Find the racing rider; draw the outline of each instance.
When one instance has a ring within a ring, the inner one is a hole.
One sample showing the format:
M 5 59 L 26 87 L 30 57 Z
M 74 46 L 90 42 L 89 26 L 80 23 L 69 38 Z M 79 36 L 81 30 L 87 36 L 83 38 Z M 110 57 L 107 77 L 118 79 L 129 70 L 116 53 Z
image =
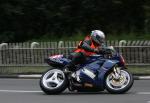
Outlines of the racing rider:
M 101 53 L 99 52 L 102 51 L 102 47 L 105 41 L 105 34 L 100 30 L 93 30 L 91 33 L 91 35 L 86 36 L 84 40 L 79 42 L 78 46 L 74 51 L 74 52 L 70 54 L 69 59 L 71 59 L 71 62 L 65 66 L 64 71 L 67 72 L 72 71 L 76 71 L 76 66 L 77 64 L 81 64 L 85 62 L 87 57 L 97 53 Z

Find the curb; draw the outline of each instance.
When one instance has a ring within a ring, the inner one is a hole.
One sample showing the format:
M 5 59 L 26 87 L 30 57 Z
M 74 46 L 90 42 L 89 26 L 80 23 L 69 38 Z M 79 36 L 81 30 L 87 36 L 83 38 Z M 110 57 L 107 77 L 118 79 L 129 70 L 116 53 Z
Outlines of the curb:
M 29 75 L 0 75 L 0 78 L 14 78 L 27 79 L 38 79 L 43 75 L 37 74 L 33 74 Z
M 27 79 L 38 79 L 43 75 L 37 74 L 33 74 L 29 75 L 0 75 L 0 78 L 14 78 Z M 134 80 L 150 80 L 150 76 L 133 76 Z

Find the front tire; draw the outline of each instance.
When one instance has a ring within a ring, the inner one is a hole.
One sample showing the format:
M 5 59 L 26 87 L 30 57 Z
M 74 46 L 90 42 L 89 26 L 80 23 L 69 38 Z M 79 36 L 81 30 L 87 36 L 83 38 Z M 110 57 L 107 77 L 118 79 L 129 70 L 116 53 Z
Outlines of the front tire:
M 110 72 L 106 77 L 106 89 L 109 93 L 118 94 L 124 93 L 128 91 L 132 86 L 134 81 L 133 78 L 132 74 L 125 69 L 121 69 L 123 70 L 120 70 L 121 75 L 119 79 L 118 80 L 114 79 L 112 75 L 114 73 Z
M 47 94 L 58 94 L 64 91 L 67 87 L 68 81 L 63 71 L 59 69 L 54 68 L 52 69 L 51 69 L 44 73 L 40 79 L 40 84 L 41 90 L 45 92 Z

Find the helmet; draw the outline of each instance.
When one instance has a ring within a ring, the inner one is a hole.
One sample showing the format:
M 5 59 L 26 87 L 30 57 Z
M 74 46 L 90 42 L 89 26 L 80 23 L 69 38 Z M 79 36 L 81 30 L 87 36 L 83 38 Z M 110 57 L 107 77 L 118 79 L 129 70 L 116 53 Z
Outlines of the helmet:
M 91 33 L 91 37 L 93 41 L 100 45 L 102 43 L 104 43 L 105 37 L 105 35 L 102 31 L 98 30 L 93 30 Z

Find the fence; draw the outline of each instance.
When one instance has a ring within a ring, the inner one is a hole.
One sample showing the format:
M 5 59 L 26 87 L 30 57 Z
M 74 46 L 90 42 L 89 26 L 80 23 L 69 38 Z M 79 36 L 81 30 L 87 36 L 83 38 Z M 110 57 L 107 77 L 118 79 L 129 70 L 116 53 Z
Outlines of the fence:
M 2 71 L 4 68 L 9 67 L 18 67 L 37 66 L 46 66 L 48 65 L 44 63 L 44 58 L 46 58 L 50 55 L 61 54 L 68 54 L 78 45 L 78 41 L 71 41 L 73 42 L 67 41 L 61 41 L 57 42 L 42 42 L 36 43 L 38 42 L 28 43 L 30 42 L 24 43 L 2 43 L 0 46 L 0 70 Z M 115 47 L 118 51 L 122 53 L 122 54 L 125 58 L 127 64 L 130 65 L 150 65 L 150 41 L 108 41 L 107 40 L 106 45 L 111 45 Z M 21 71 L 21 68 L 20 69 Z

